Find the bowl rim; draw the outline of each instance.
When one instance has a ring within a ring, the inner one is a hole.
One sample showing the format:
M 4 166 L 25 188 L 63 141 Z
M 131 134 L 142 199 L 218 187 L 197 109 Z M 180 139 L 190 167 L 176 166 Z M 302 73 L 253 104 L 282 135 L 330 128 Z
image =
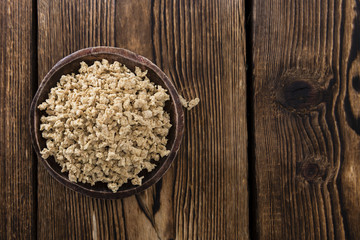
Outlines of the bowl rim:
M 162 70 L 148 59 L 129 50 L 121 48 L 104 46 L 98 46 L 81 49 L 66 56 L 57 62 L 43 78 L 33 98 L 30 109 L 30 131 L 31 141 L 38 158 L 52 177 L 65 186 L 77 192 L 94 198 L 113 199 L 117 199 L 127 197 L 143 191 L 159 181 L 169 169 L 176 156 L 181 144 L 184 131 L 184 114 L 178 93 L 172 82 Z M 171 146 L 170 153 L 166 158 L 163 163 L 150 178 L 141 185 L 133 188 L 121 190 L 114 193 L 110 191 L 108 192 L 86 188 L 79 184 L 71 181 L 68 178 L 61 175 L 51 167 L 47 160 L 43 159 L 40 153 L 41 150 L 38 137 L 36 133 L 36 123 L 35 119 L 37 107 L 36 104 L 47 82 L 49 82 L 53 75 L 65 65 L 85 56 L 97 55 L 100 54 L 108 54 L 117 55 L 144 66 L 154 71 L 164 83 L 170 95 L 174 105 L 175 121 L 177 122 L 175 132 L 174 141 Z

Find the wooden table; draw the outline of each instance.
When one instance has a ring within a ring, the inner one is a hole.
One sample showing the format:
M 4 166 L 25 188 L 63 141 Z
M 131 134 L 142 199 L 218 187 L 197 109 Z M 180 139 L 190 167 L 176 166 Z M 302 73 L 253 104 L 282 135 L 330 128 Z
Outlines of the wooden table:
M 0 239 L 259 239 L 360 239 L 360 16 L 360 2 L 353 0 L 223 0 L 184 0 L 180 1 L 152 0 L 36 0 L 0 1 L 1 22 L 0 113 Z M 179 155 L 171 169 L 159 183 L 139 195 L 119 200 L 91 199 L 67 189 L 51 178 L 35 157 L 29 138 L 29 106 L 38 84 L 50 68 L 63 57 L 79 49 L 97 45 L 115 46 L 129 49 L 152 60 L 171 78 L 180 94 L 189 99 L 199 97 L 201 101 L 199 106 L 185 114 L 186 130 Z

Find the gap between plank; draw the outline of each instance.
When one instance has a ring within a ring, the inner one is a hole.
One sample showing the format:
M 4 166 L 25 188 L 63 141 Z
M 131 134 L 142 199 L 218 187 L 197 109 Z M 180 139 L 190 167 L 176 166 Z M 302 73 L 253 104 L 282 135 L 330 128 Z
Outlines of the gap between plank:
M 253 23 L 252 18 L 253 0 L 245 0 L 245 23 L 246 45 L 246 99 L 248 135 L 248 147 L 247 151 L 248 161 L 248 175 L 249 207 L 249 235 L 250 239 L 257 239 L 256 222 L 257 195 L 256 194 L 255 158 L 254 137 L 254 123 L 253 92 L 253 73 L 252 48 L 253 42 L 252 27 Z
M 33 72 L 32 70 L 31 83 L 32 97 L 34 97 L 38 87 L 38 29 L 37 0 L 32 0 L 32 30 L 31 35 L 32 33 L 31 40 L 32 38 L 31 46 L 32 52 L 31 56 L 32 66 Z M 33 208 L 32 227 L 33 239 L 37 239 L 38 212 L 38 174 L 37 167 L 38 169 L 37 155 L 32 147 L 32 155 L 33 163 L 32 161 L 33 181 Z

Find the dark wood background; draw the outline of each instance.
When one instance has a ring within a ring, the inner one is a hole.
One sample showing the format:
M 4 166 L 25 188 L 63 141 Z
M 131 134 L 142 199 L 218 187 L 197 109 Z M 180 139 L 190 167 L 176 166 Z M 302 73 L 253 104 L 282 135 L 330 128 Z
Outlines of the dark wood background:
M 360 68 L 360 0 L 196 0 L 83 0 L 22 0 L 16 1 L 0 1 L 1 46 L 0 92 L 0 239 L 265 239 L 360 239 Z M 28 128 L 30 103 L 38 85 L 47 72 L 58 60 L 79 49 L 99 45 L 127 48 L 152 60 L 171 78 L 180 94 L 189 99 L 198 96 L 201 100 L 200 105 L 185 114 L 186 128 L 180 152 L 173 166 L 159 183 L 139 195 L 119 200 L 102 200 L 89 198 L 67 189 L 51 178 L 35 157 L 30 141 Z

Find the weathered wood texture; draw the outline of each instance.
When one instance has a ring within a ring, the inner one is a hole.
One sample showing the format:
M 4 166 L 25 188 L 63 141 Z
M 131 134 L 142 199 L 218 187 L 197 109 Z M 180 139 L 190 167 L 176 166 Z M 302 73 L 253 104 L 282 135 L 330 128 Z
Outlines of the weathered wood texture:
M 66 189 L 52 179 L 41 165 L 38 170 L 38 238 L 43 239 L 90 239 L 213 239 L 248 239 L 247 148 L 246 107 L 244 1 L 145 1 L 116 0 L 110 1 L 82 1 L 68 0 L 64 1 L 38 0 L 38 36 L 39 80 L 41 80 L 52 65 L 68 54 L 81 48 L 99 45 L 116 46 L 126 48 L 145 56 L 154 61 L 174 82 L 180 94 L 187 98 L 199 97 L 201 101 L 199 106 L 185 114 L 186 128 L 182 146 L 174 165 L 158 184 L 139 195 L 121 200 L 107 201 L 88 198 Z
M 33 154 L 28 128 L 28 116 L 30 104 L 34 90 L 32 86 L 33 75 L 36 71 L 33 59 L 35 50 L 33 29 L 32 2 L 23 0 L 17 1 L 9 1 L 0 1 L 0 28 L 2 31 L 0 35 L 0 56 L 1 60 L 0 69 L 0 165 L 0 239 L 32 239 L 35 235 L 36 230 L 35 226 L 33 192 L 34 188 L 33 182 L 34 178 L 33 169 L 34 169 Z
M 360 182 L 359 153 L 360 137 L 359 110 L 360 68 L 359 39 L 360 35 L 359 14 L 360 6 L 358 1 L 346 0 L 342 1 L 326 0 L 309 1 L 299 0 L 294 1 L 276 0 L 255 0 L 253 4 L 252 23 L 253 80 L 254 100 L 254 127 L 256 190 L 257 207 L 256 228 L 256 238 L 264 239 L 359 239 L 360 209 Z

